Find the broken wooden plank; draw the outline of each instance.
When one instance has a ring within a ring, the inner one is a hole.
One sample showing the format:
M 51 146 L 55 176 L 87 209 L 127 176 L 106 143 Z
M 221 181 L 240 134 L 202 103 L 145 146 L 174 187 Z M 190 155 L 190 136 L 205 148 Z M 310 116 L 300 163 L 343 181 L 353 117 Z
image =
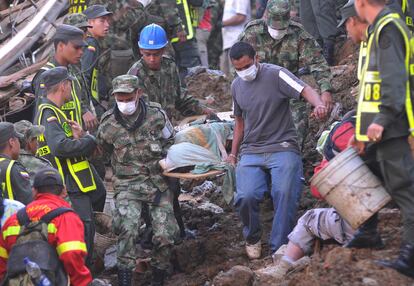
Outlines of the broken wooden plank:
M 61 12 L 63 11 L 68 3 L 64 0 L 48 0 L 45 4 L 38 12 L 32 20 L 14 37 L 7 42 L 4 46 L 0 48 L 0 75 L 15 62 L 20 55 L 30 49 L 42 34 L 45 28 L 53 23 Z
M 8 87 L 20 79 L 24 78 L 33 73 L 36 73 L 47 61 L 47 59 L 45 59 L 41 61 L 28 67 L 10 75 L 6 76 L 0 76 L 0 88 Z
M 30 6 L 31 5 L 30 1 L 24 1 L 24 2 L 10 8 L 0 11 L 0 19 L 4 19 L 4 18 L 9 16 L 10 13 L 15 13 Z

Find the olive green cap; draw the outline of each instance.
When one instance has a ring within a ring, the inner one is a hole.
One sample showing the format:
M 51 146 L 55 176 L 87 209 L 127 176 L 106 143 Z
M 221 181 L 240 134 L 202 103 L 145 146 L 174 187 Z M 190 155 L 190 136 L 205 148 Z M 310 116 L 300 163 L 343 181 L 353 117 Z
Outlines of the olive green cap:
M 91 5 L 93 6 L 89 6 L 85 11 L 84 9 L 83 14 L 87 16 L 88 19 L 94 19 L 105 16 L 110 15 L 114 14 L 113 13 L 107 10 L 105 6 L 101 5 Z
M 75 80 L 75 78 L 69 74 L 69 73 L 66 67 L 60 66 L 48 70 L 42 73 L 41 78 L 41 87 L 48 88 L 60 83 L 61 82 L 65 80 L 69 80 L 71 81 Z
M 19 140 L 25 137 L 20 133 L 16 131 L 14 126 L 12 123 L 8 122 L 0 122 L 0 144 L 2 144 L 6 142 L 11 138 L 18 138 Z
M 57 26 L 55 35 L 54 36 L 53 40 L 58 40 L 69 41 L 75 45 L 80 46 L 87 46 L 87 44 L 84 40 L 84 31 L 76 27 L 71 25 L 62 24 L 58 26 Z

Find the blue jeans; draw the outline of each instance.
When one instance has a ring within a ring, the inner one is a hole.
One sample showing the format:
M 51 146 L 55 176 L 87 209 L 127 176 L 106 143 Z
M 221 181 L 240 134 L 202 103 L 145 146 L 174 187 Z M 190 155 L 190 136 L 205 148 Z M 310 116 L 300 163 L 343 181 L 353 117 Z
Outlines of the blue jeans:
M 293 152 L 275 152 L 277 153 L 249 154 L 242 155 L 236 170 L 236 184 L 237 190 L 235 198 L 235 206 L 243 224 L 243 234 L 247 243 L 252 244 L 256 243 L 260 240 L 262 233 L 259 216 L 259 204 L 263 199 L 266 192 L 270 189 L 268 184 L 271 178 L 271 194 L 275 211 L 269 243 L 272 251 L 276 251 L 280 246 L 288 242 L 287 236 L 292 230 L 295 224 L 297 210 L 303 186 L 302 182 L 303 170 L 301 156 Z

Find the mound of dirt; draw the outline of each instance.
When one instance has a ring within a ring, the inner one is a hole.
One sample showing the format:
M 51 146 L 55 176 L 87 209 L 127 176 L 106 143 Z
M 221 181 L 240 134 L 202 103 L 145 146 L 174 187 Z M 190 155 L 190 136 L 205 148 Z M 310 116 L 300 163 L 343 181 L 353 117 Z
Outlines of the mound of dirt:
M 198 99 L 203 103 L 208 106 L 220 112 L 229 111 L 232 109 L 232 99 L 230 89 L 231 81 L 223 75 L 216 73 L 218 71 L 210 72 L 207 70 L 203 70 L 205 71 L 194 75 L 187 77 L 186 81 L 189 94 Z

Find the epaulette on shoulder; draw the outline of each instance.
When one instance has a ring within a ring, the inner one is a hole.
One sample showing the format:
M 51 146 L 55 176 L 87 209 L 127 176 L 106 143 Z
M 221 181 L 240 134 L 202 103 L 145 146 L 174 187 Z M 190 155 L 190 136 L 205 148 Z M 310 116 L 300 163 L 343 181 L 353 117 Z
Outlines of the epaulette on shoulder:
M 166 54 L 165 53 L 162 57 L 169 60 L 174 61 L 174 58 L 171 56 Z
M 162 114 L 163 117 L 167 120 L 168 120 L 168 116 L 166 112 L 162 107 L 161 104 L 154 102 L 149 102 L 147 103 L 148 109 L 153 109 L 153 112 Z
M 96 48 L 94 46 L 90 45 L 89 46 L 88 44 L 87 49 L 92 52 L 96 52 Z
M 306 31 L 301 23 L 298 22 L 293 20 L 290 20 L 289 24 L 289 28 L 293 30 L 295 34 L 299 34 L 301 37 L 306 38 L 313 38 L 313 36 L 312 36 L 307 32 Z
M 246 24 L 244 31 L 245 29 L 245 31 L 249 28 L 256 26 L 265 26 L 264 24 L 264 20 L 262 19 L 255 19 L 257 20 L 253 20 Z
M 175 63 L 175 60 L 172 56 L 168 55 L 163 55 L 163 60 L 166 62 L 171 63 Z
M 108 120 L 108 119 L 114 112 L 114 108 L 111 108 L 107 110 L 101 117 L 101 123 L 107 120 Z
M 162 109 L 162 108 L 161 104 L 160 104 L 156 102 L 150 102 L 152 101 L 148 102 L 148 106 L 154 108 L 158 109 Z
M 58 121 L 58 118 L 55 116 L 51 116 L 47 118 L 47 121 L 48 123 Z

